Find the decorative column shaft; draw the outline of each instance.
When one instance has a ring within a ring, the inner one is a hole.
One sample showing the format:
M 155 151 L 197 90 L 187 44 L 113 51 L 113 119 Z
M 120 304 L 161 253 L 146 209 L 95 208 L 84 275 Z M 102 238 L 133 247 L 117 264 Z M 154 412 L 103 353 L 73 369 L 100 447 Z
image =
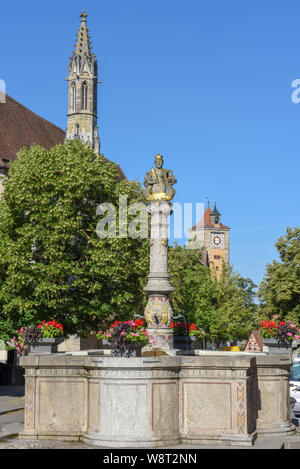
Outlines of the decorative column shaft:
M 148 202 L 147 207 L 151 217 L 150 254 L 150 272 L 148 276 L 148 283 L 144 289 L 148 294 L 148 300 L 145 311 L 145 316 L 148 326 L 148 333 L 153 336 L 156 348 L 169 350 L 173 348 L 173 331 L 170 329 L 173 313 L 169 300 L 169 294 L 174 290 L 169 281 L 168 266 L 168 239 L 169 217 L 172 212 L 173 205 L 170 201 L 176 191 L 171 186 L 176 182 L 171 171 L 162 168 L 163 160 L 160 154 L 155 157 L 156 170 L 152 169 L 146 175 L 144 183 L 146 187 L 145 195 Z

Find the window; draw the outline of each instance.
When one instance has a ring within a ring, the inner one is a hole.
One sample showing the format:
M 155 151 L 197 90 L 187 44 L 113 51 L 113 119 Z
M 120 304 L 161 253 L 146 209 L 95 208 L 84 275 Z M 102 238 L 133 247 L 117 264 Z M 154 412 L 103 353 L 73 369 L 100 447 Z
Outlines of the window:
M 214 255 L 214 259 L 220 259 L 221 258 L 220 255 Z
M 71 105 L 72 111 L 76 111 L 76 86 L 74 82 L 73 82 L 71 86 Z
M 88 95 L 87 90 L 88 92 L 88 86 L 86 82 L 83 82 L 82 86 L 81 95 L 81 106 L 82 110 L 87 110 L 87 99 Z

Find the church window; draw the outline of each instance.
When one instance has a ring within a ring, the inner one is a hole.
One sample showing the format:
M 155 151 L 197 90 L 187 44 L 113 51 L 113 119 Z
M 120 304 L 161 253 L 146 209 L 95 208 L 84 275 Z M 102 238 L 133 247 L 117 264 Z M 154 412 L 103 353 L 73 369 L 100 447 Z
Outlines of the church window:
M 87 99 L 88 95 L 87 90 L 88 92 L 88 86 L 86 82 L 83 82 L 82 86 L 81 95 L 81 104 L 82 110 L 87 110 Z
M 74 82 L 73 82 L 71 86 L 71 103 L 72 111 L 76 111 L 76 86 Z

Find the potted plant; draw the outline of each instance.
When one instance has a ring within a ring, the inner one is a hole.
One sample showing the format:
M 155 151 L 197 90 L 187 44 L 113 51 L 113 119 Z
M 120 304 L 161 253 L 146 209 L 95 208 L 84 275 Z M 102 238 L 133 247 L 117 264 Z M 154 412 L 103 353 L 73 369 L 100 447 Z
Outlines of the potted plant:
M 104 340 L 108 342 L 113 350 L 114 355 L 122 357 L 141 356 L 141 349 L 150 343 L 155 344 L 152 338 L 145 329 L 143 320 L 139 319 L 135 321 L 115 321 L 107 331 L 99 331 L 95 334 L 98 340 Z
M 32 347 L 37 347 L 39 342 L 42 340 L 42 333 L 38 326 L 28 326 L 26 327 L 22 327 L 18 330 L 16 330 L 16 336 L 13 337 L 8 344 L 10 346 L 15 348 L 17 352 L 18 357 L 26 355 L 30 352 Z
M 35 353 L 53 353 L 57 352 L 57 345 L 63 341 L 63 326 L 54 320 L 46 322 L 46 321 L 37 326 L 31 326 L 21 327 L 20 330 L 16 330 L 16 335 L 10 341 L 8 345 L 15 348 L 19 356 L 26 355 L 30 352 Z
M 272 354 L 277 353 L 292 353 L 292 349 L 297 347 L 297 343 L 296 340 L 300 339 L 300 330 L 291 320 L 285 321 L 281 321 L 279 324 L 274 321 L 266 320 L 262 320 L 260 325 L 259 332 L 263 339 L 263 343 L 266 348 L 267 346 L 267 351 Z
M 57 322 L 53 319 L 54 320 L 46 322 L 45 320 L 40 324 L 37 327 L 41 332 L 42 337 L 38 344 L 30 349 L 32 353 L 57 353 L 57 346 L 64 340 L 63 335 L 63 325 Z
M 22 356 L 28 348 L 25 343 L 25 340 L 26 328 L 22 327 L 20 329 L 16 330 L 16 335 L 6 344 L 11 347 L 16 349 L 18 356 Z
M 195 323 L 188 323 L 190 322 L 178 323 L 180 322 L 174 323 L 173 320 L 170 326 L 174 333 L 174 348 L 186 350 L 192 350 L 196 349 L 203 348 L 203 340 L 205 335 L 205 331 L 201 328 L 198 329 Z

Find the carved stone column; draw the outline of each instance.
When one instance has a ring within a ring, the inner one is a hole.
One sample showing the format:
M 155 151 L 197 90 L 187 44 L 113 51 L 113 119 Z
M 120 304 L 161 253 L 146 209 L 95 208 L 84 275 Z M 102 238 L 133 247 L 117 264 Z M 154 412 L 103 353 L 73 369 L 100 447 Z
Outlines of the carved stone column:
M 148 294 L 148 300 L 145 311 L 145 316 L 148 326 L 148 333 L 153 336 L 156 348 L 165 349 L 173 349 L 173 332 L 170 328 L 173 315 L 173 311 L 169 302 L 169 294 L 174 290 L 169 281 L 168 266 L 168 237 L 169 217 L 172 212 L 173 205 L 169 202 L 165 200 L 157 200 L 150 202 L 147 206 L 148 210 L 151 215 L 150 259 L 150 272 L 148 276 L 148 283 L 144 289 Z

